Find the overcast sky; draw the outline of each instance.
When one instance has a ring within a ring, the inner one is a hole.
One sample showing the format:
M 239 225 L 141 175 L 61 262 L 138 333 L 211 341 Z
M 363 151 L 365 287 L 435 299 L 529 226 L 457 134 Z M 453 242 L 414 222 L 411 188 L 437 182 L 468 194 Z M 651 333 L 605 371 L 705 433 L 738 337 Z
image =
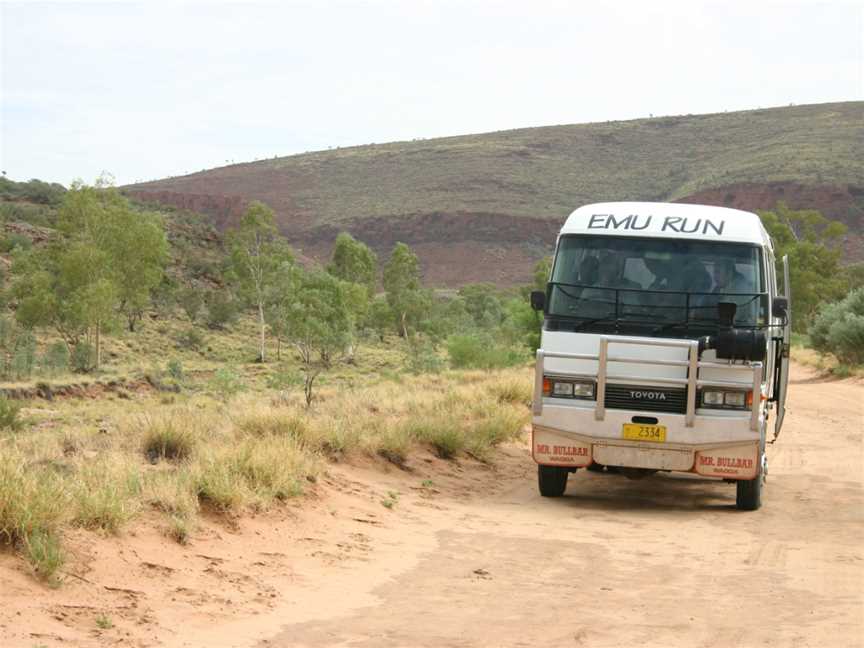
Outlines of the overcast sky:
M 0 86 L 0 168 L 16 181 L 35 177 L 67 184 L 76 177 L 91 181 L 106 170 L 121 184 L 182 174 L 225 164 L 341 146 L 546 125 L 864 99 L 864 4 L 860 2 L 609 3 L 608 8 L 572 2 L 319 2 L 263 4 L 2 3 Z

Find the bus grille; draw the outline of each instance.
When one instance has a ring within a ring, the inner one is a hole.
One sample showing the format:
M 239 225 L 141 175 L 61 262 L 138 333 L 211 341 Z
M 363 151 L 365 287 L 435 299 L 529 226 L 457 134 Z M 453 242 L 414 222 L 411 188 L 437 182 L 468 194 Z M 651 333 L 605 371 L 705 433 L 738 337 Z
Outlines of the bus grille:
M 686 388 L 652 387 L 624 385 L 614 385 L 606 384 L 604 404 L 607 409 L 627 409 L 632 410 L 686 414 L 687 397 Z

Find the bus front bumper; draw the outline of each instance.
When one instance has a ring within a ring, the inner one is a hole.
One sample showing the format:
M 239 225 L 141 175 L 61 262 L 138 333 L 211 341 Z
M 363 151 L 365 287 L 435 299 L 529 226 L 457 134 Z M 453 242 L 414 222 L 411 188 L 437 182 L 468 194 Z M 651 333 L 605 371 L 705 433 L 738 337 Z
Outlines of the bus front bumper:
M 534 424 L 532 428 L 532 456 L 537 464 L 572 468 L 585 467 L 593 463 L 611 466 L 656 470 L 690 472 L 704 476 L 740 480 L 750 480 L 756 478 L 760 471 L 759 440 L 734 440 L 704 443 L 675 443 L 643 441 L 633 441 L 625 439 L 599 438 Z

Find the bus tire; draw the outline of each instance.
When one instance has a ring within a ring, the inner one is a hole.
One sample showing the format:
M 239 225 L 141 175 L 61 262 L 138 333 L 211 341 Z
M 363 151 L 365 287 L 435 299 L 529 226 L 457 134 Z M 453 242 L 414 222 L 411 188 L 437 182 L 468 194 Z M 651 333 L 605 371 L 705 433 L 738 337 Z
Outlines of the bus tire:
M 760 475 L 752 480 L 738 480 L 736 487 L 736 508 L 739 510 L 752 511 L 758 510 L 761 506 L 761 498 L 763 477 Z
M 564 494 L 567 485 L 568 475 L 568 469 L 563 467 L 538 465 L 538 484 L 540 494 L 544 497 L 558 497 Z

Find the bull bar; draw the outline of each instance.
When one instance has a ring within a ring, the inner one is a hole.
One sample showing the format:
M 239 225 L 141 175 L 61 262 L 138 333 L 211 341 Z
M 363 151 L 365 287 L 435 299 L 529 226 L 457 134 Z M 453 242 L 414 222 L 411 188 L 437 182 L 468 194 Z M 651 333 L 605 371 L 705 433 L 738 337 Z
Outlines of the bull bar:
M 608 363 L 612 362 L 636 364 L 685 367 L 689 370 L 686 378 L 649 378 L 650 382 L 686 386 L 686 404 L 685 427 L 693 427 L 695 422 L 696 398 L 698 388 L 706 387 L 731 388 L 752 388 L 752 401 L 750 423 L 751 430 L 758 431 L 761 402 L 761 388 L 763 369 L 763 362 L 748 362 L 742 365 L 699 360 L 699 343 L 695 340 L 668 340 L 600 335 L 598 354 L 580 354 L 574 353 L 537 351 L 533 406 L 533 415 L 540 416 L 543 409 L 543 385 L 545 358 L 554 358 L 593 361 L 598 361 L 597 375 L 556 371 L 556 375 L 596 380 L 594 418 L 599 421 L 606 419 L 605 395 L 607 381 L 646 382 L 644 377 L 608 373 Z M 643 359 L 614 356 L 609 358 L 608 349 L 610 343 L 615 344 L 684 348 L 688 349 L 688 360 Z M 705 380 L 698 379 L 698 370 L 702 368 L 729 369 L 739 369 L 743 366 L 753 370 L 753 382 Z

